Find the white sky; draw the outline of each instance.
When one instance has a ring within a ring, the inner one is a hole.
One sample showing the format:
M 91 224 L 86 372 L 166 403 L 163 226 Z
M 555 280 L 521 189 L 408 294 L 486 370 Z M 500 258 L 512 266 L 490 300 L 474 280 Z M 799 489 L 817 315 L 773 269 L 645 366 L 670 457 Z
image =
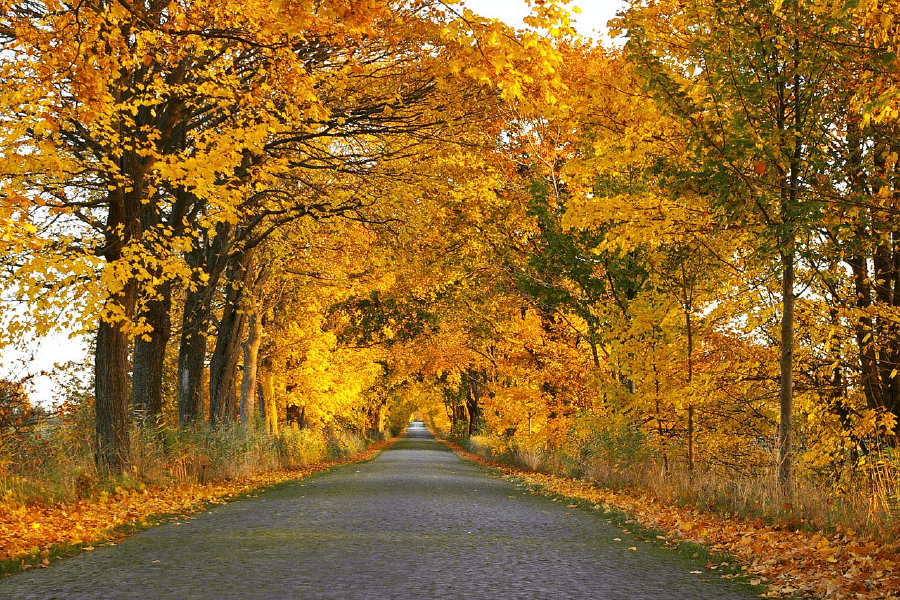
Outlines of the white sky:
M 601 40 L 605 43 L 609 43 L 607 22 L 615 16 L 616 12 L 624 9 L 628 3 L 624 0 L 573 0 L 567 5 L 571 13 L 573 7 L 577 7 L 581 10 L 580 14 L 573 14 L 576 30 L 583 36 Z M 525 0 L 464 0 L 464 4 L 474 12 L 485 17 L 499 19 L 516 28 L 524 27 L 522 20 L 529 12 L 529 8 Z

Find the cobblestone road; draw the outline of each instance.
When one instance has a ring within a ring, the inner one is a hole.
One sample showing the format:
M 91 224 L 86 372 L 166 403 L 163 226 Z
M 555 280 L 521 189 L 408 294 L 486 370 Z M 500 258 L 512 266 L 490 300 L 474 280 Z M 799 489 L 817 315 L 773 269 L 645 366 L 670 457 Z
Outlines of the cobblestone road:
M 310 477 L 250 499 L 222 506 L 179 524 L 169 523 L 140 533 L 113 547 L 104 547 L 54 564 L 50 569 L 32 570 L 0 581 L 0 600 L 52 599 L 339 599 L 448 598 L 485 599 L 702 600 L 755 598 L 750 590 L 706 574 L 691 574 L 701 568 L 686 557 L 631 538 L 596 515 L 536 496 L 463 460 L 430 437 L 424 429 L 411 427 L 407 438 L 369 463 L 345 466 L 329 474 Z

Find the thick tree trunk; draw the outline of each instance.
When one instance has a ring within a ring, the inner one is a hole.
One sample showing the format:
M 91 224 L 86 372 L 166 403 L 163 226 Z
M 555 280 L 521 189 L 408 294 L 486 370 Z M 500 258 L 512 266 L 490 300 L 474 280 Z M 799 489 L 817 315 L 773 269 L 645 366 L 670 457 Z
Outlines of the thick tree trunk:
M 781 377 L 780 396 L 780 422 L 778 432 L 778 479 L 781 485 L 786 488 L 790 487 L 793 455 L 792 447 L 793 368 L 794 332 L 794 256 L 792 252 L 793 239 L 790 246 L 782 256 L 783 268 L 783 284 L 782 288 L 783 304 L 783 313 L 781 323 L 781 349 L 780 372 Z
M 240 410 L 241 422 L 248 426 L 255 426 L 257 401 L 256 400 L 258 356 L 262 340 L 262 320 L 260 312 L 256 311 L 249 317 L 249 330 L 247 340 L 242 344 L 244 364 L 241 387 Z
M 95 349 L 94 380 L 95 402 L 95 425 L 97 448 L 96 461 L 99 467 L 106 468 L 115 473 L 121 472 L 128 466 L 130 459 L 130 447 L 128 427 L 129 373 L 128 356 L 131 344 L 127 331 L 121 326 L 126 323 L 113 323 L 101 318 L 99 323 Z M 127 280 L 119 292 L 111 295 L 107 301 L 107 313 L 118 315 L 128 321 L 134 317 L 137 285 L 134 279 Z M 116 248 L 106 256 L 110 264 L 119 259 L 119 253 Z
M 148 333 L 149 341 L 139 336 L 135 343 L 132 374 L 132 405 L 135 416 L 140 423 L 155 424 L 162 412 L 162 384 L 166 351 L 171 335 L 171 280 L 163 283 L 157 292 L 159 297 L 148 302 L 143 314 L 148 325 L 154 329 Z
M 210 424 L 214 426 L 236 416 L 229 410 L 230 398 L 236 385 L 237 369 L 240 353 L 244 316 L 240 310 L 241 290 L 229 285 L 227 285 L 226 302 L 222 317 L 218 325 L 215 349 L 210 362 L 210 399 L 209 414 Z
M 227 420 L 236 420 L 238 415 L 237 384 L 237 366 L 240 357 L 244 325 L 246 318 L 245 306 L 246 300 L 256 286 L 254 282 L 255 271 L 252 267 L 252 251 L 246 251 L 231 260 L 227 275 L 225 306 L 217 330 L 216 344 L 210 366 L 210 423 L 214 425 Z
M 209 304 L 204 288 L 193 291 L 188 291 L 186 295 L 179 353 L 178 374 L 179 419 L 182 426 L 194 424 L 201 418 L 203 406 L 203 378 L 207 347 Z
M 185 302 L 179 353 L 178 375 L 179 409 L 180 421 L 182 425 L 192 424 L 202 417 L 204 369 L 207 352 L 207 338 L 212 312 L 212 301 L 218 288 L 218 283 L 228 262 L 227 258 L 226 245 L 231 226 L 223 222 L 216 226 L 216 236 L 205 243 L 198 239 L 195 247 L 185 255 L 186 261 L 196 273 L 206 272 L 206 281 L 195 279 L 195 288 L 187 291 Z
M 130 460 L 130 447 L 128 427 L 129 385 L 129 352 L 132 343 L 123 325 L 129 325 L 135 315 L 138 284 L 130 272 L 129 266 L 126 262 L 122 271 L 127 279 L 121 282 L 122 287 L 109 295 L 105 307 L 106 316 L 116 316 L 119 322 L 111 322 L 102 317 L 99 322 L 95 349 L 94 380 L 95 402 L 95 425 L 97 448 L 96 461 L 98 466 L 116 473 L 126 470 Z M 108 196 L 108 208 L 103 248 L 99 251 L 107 263 L 107 270 L 123 261 L 123 249 L 140 238 L 142 232 L 140 213 L 146 190 L 143 177 L 149 168 L 149 161 L 127 150 L 120 159 L 121 172 L 130 176 L 130 190 L 118 183 Z
M 97 449 L 96 459 L 99 466 L 106 468 L 115 473 L 123 471 L 130 462 L 130 448 L 127 413 L 128 401 L 128 352 L 130 344 L 127 333 L 118 325 L 101 320 L 98 329 L 95 356 L 95 418 Z
M 237 421 L 239 413 L 239 401 L 237 381 L 236 370 L 236 363 L 234 374 L 230 379 L 230 382 L 226 399 L 226 420 L 233 423 Z M 240 354 L 240 350 L 238 350 L 238 354 Z

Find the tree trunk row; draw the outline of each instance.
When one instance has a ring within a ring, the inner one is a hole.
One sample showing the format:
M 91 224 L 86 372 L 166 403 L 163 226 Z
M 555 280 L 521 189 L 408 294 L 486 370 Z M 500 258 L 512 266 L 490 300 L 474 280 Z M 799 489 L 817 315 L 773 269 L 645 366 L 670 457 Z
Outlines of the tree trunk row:
M 250 300 L 264 281 L 252 261 L 252 252 L 243 251 L 226 254 L 222 241 L 213 240 L 204 247 L 197 246 L 186 258 L 197 274 L 204 272 L 185 293 L 180 336 L 178 342 L 177 389 L 179 421 L 182 426 L 191 427 L 202 421 L 207 397 L 210 424 L 214 426 L 238 420 L 255 427 L 257 408 L 267 431 L 277 434 L 278 420 L 271 360 L 259 360 L 264 324 L 263 316 Z M 125 470 L 130 460 L 129 435 L 129 393 L 131 414 L 138 424 L 155 425 L 161 416 L 163 405 L 163 378 L 167 351 L 172 337 L 173 281 L 164 281 L 153 289 L 144 291 L 149 297 L 138 310 L 141 291 L 133 278 L 119 291 L 109 297 L 110 312 L 119 316 L 119 321 L 101 320 L 98 327 L 95 355 L 96 438 L 98 464 L 114 472 Z M 145 323 L 150 331 L 133 337 L 123 325 L 136 320 Z M 216 305 L 221 305 L 221 317 L 215 320 L 214 313 Z M 215 336 L 213 352 L 209 354 L 209 338 Z M 243 376 L 239 375 L 242 348 L 244 363 Z

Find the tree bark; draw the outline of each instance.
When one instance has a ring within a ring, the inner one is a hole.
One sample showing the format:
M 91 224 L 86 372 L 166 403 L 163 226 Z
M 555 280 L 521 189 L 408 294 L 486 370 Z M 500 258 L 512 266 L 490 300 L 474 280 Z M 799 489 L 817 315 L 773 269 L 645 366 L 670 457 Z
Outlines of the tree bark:
M 686 270 L 683 260 L 681 264 L 683 303 L 684 308 L 687 345 L 687 383 L 691 387 L 693 379 L 693 353 L 694 349 L 693 334 L 692 307 L 693 294 L 688 294 L 688 286 Z M 694 472 L 694 416 L 695 408 L 692 399 L 687 410 L 688 457 L 688 469 L 689 479 L 693 482 Z M 693 398 L 693 391 L 691 388 L 690 392 Z
M 126 263 L 123 270 L 126 280 L 121 282 L 121 288 L 110 293 L 106 301 L 104 313 L 99 322 L 95 349 L 94 380 L 95 402 L 95 427 L 97 447 L 96 461 L 98 466 L 116 473 L 124 471 L 130 462 L 130 447 L 128 427 L 129 385 L 129 352 L 132 343 L 128 331 L 122 327 L 131 323 L 135 315 L 138 286 L 137 281 L 130 273 L 130 266 Z M 127 150 L 119 160 L 120 171 L 130 177 L 130 190 L 118 182 L 108 197 L 108 209 L 104 234 L 104 245 L 98 252 L 106 259 L 106 270 L 123 263 L 123 248 L 140 239 L 142 232 L 140 213 L 146 190 L 145 176 L 150 166 L 148 160 Z
M 158 297 L 148 302 L 142 316 L 153 330 L 148 333 L 149 340 L 138 337 L 135 343 L 132 373 L 132 407 L 136 418 L 139 422 L 151 424 L 158 420 L 162 412 L 162 384 L 166 351 L 171 337 L 171 295 L 172 281 L 166 281 L 159 287 Z
M 216 237 L 204 248 L 199 245 L 186 254 L 186 260 L 194 271 L 204 270 L 207 275 L 206 282 L 196 282 L 194 289 L 187 289 L 184 308 L 179 354 L 178 373 L 179 411 L 180 421 L 183 426 L 195 423 L 198 419 L 202 418 L 204 369 L 207 352 L 207 339 L 212 311 L 212 301 L 225 265 L 224 239 L 227 235 L 227 225 L 218 226 Z
M 275 395 L 274 376 L 271 359 L 265 358 L 261 366 L 260 373 L 261 386 L 263 393 L 263 404 L 265 407 L 265 423 L 266 429 L 271 435 L 278 435 L 278 413 L 275 401 Z
M 466 375 L 467 382 L 466 391 L 466 409 L 468 416 L 468 435 L 471 436 L 476 433 L 477 425 L 477 420 L 480 414 L 480 391 L 479 387 L 480 383 L 469 371 Z
M 96 459 L 98 466 L 107 468 L 114 473 L 122 472 L 130 462 L 130 446 L 127 415 L 128 399 L 128 353 L 130 345 L 128 335 L 120 326 L 101 319 L 98 329 L 95 356 L 95 426 L 97 446 Z M 133 301 L 133 291 L 127 289 L 124 297 L 119 297 L 118 301 L 126 304 Z M 132 282 L 125 287 L 134 287 Z
M 236 402 L 232 401 L 236 384 L 237 366 L 240 355 L 242 333 L 245 317 L 240 305 L 242 301 L 249 271 L 244 265 L 248 257 L 244 257 L 230 268 L 231 274 L 226 285 L 226 299 L 222 317 L 219 322 L 216 335 L 216 344 L 210 363 L 210 394 L 209 419 L 212 426 L 237 418 Z
M 244 364 L 241 387 L 240 410 L 240 416 L 241 422 L 250 427 L 254 427 L 256 423 L 256 415 L 257 401 L 256 397 L 258 362 L 258 356 L 262 340 L 262 319 L 259 311 L 255 311 L 249 318 L 249 329 L 247 340 L 242 344 Z
M 179 419 L 182 426 L 194 424 L 201 417 L 203 402 L 202 392 L 203 372 L 207 348 L 208 308 L 204 300 L 204 290 L 187 291 L 185 302 L 179 353 L 178 373 Z
M 783 303 L 783 312 L 781 324 L 781 349 L 780 372 L 781 377 L 780 396 L 780 422 L 778 432 L 778 480 L 783 487 L 789 488 L 791 480 L 793 455 L 792 446 L 793 366 L 794 334 L 794 270 L 793 239 L 790 248 L 782 255 L 783 269 L 783 283 L 782 287 Z

